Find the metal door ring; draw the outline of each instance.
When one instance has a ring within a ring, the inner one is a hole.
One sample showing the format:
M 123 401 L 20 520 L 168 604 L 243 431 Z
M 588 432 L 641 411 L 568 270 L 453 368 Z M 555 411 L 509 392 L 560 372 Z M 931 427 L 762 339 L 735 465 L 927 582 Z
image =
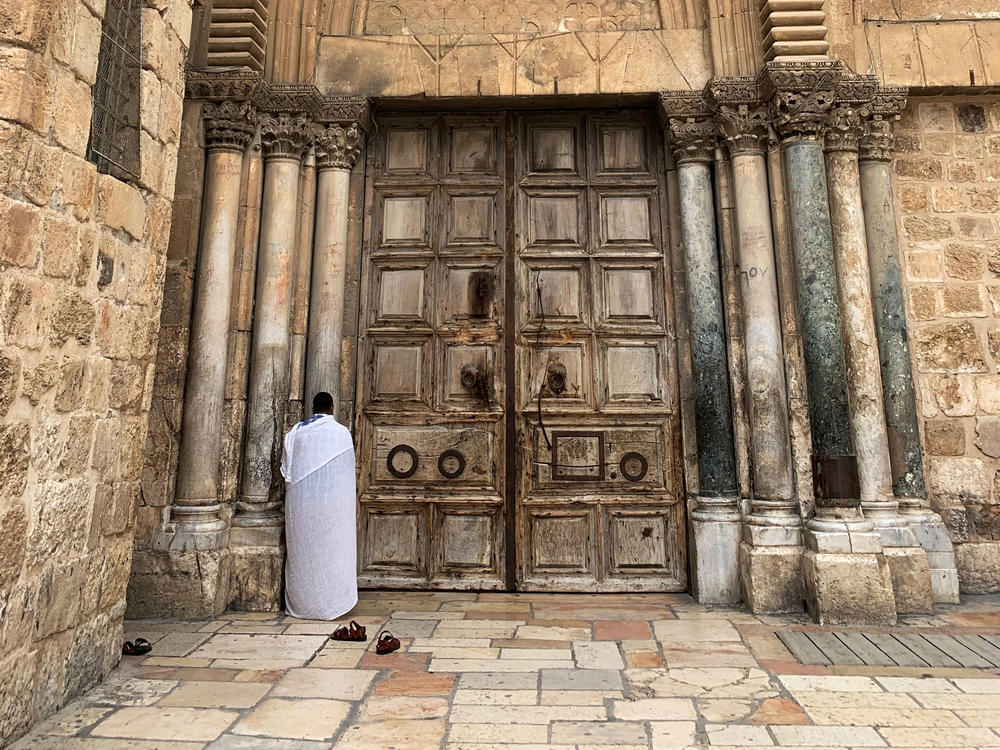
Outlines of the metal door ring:
M 466 464 L 466 460 L 464 456 L 460 451 L 453 449 L 448 449 L 441 454 L 438 461 L 438 468 L 440 473 L 447 478 L 454 479 L 458 477 L 464 472 Z M 446 469 L 446 461 L 451 458 L 457 460 L 457 468 L 451 472 Z
M 645 457 L 641 453 L 635 452 L 628 452 L 621 457 L 619 464 L 619 469 L 623 477 L 632 482 L 639 482 L 646 476 L 648 469 L 648 463 Z M 635 472 L 629 471 L 628 467 L 629 463 L 635 461 L 640 464 L 639 470 Z
M 418 467 L 418 456 L 415 450 L 410 446 L 406 444 L 401 444 L 392 448 L 389 453 L 387 460 L 387 467 L 389 472 L 395 477 L 401 479 L 406 479 L 412 476 L 416 471 Z M 411 465 L 409 469 L 402 471 L 396 468 L 394 464 L 394 459 L 401 453 L 406 453 L 411 459 Z

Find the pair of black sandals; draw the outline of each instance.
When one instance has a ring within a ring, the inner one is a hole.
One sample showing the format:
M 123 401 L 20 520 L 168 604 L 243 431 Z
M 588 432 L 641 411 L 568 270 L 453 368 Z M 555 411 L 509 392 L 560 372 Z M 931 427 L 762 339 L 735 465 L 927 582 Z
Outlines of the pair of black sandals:
M 362 642 L 367 640 L 365 627 L 352 620 L 348 626 L 340 626 L 330 636 L 333 640 Z M 376 644 L 376 653 L 382 655 L 390 653 L 399 649 L 401 645 L 399 639 L 395 637 L 388 631 L 381 631 Z
M 122 647 L 122 655 L 137 656 L 148 654 L 152 649 L 152 645 L 145 639 L 140 637 L 132 641 L 126 641 Z

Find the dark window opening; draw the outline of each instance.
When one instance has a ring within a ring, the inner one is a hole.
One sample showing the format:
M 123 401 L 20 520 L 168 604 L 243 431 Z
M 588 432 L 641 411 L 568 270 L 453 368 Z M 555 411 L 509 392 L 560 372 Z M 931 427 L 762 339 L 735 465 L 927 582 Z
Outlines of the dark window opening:
M 93 87 L 93 109 L 87 158 L 97 165 L 98 171 L 124 179 L 138 178 L 140 171 L 140 14 L 141 0 L 107 0 L 100 47 L 96 81 Z

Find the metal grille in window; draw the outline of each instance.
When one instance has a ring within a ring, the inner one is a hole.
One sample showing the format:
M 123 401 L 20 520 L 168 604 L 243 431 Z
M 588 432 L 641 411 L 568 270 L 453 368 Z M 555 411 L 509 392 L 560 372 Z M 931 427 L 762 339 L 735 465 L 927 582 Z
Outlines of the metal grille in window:
M 93 90 L 93 109 L 88 159 L 98 165 L 99 171 L 123 178 L 138 178 L 140 171 L 140 14 L 141 0 L 107 0 L 99 54 L 97 78 Z

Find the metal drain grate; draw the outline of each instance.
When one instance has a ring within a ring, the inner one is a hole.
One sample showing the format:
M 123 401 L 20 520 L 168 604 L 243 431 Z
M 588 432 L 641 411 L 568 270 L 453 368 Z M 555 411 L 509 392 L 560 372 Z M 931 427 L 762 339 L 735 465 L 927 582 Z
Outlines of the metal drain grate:
M 803 664 L 826 665 L 856 665 L 879 666 L 992 668 L 1000 666 L 1000 634 L 981 634 L 949 635 L 938 633 L 885 633 L 784 630 L 775 633 L 796 659 Z

